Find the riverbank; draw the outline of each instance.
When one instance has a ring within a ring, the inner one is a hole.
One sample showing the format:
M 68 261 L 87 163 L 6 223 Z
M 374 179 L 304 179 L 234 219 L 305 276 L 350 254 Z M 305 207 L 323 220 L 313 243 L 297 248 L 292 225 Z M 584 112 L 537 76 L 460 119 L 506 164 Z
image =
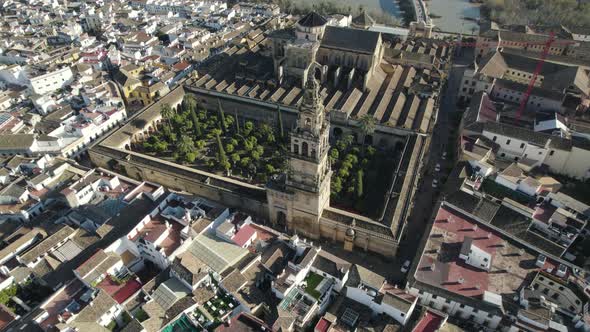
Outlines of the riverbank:
M 312 10 L 324 15 L 342 14 L 354 16 L 365 10 L 376 22 L 380 24 L 397 26 L 402 25 L 402 20 L 405 21 L 400 7 L 397 1 L 391 0 L 323 0 L 319 1 L 315 0 L 276 0 L 283 12 L 299 15 L 305 14 Z

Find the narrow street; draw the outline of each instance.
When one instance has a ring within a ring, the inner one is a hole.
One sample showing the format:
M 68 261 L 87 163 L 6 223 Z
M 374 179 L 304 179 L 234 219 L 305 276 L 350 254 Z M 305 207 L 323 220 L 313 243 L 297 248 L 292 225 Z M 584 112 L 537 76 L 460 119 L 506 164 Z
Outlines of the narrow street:
M 406 275 L 401 272 L 401 267 L 408 259 L 411 263 L 416 255 L 421 240 L 427 224 L 439 197 L 442 181 L 450 171 L 454 165 L 453 157 L 449 155 L 443 161 L 442 156 L 447 149 L 449 139 L 450 125 L 449 116 L 456 111 L 457 94 L 466 65 L 473 59 L 471 52 L 466 53 L 455 59 L 446 84 L 446 88 L 442 96 L 439 110 L 430 145 L 430 150 L 426 159 L 425 171 L 420 181 L 415 198 L 413 213 L 408 219 L 393 268 L 395 269 L 391 274 L 394 282 L 401 286 L 405 283 Z M 436 163 L 440 164 L 440 172 L 435 172 Z M 436 178 L 438 182 L 437 188 L 433 188 L 433 182 Z

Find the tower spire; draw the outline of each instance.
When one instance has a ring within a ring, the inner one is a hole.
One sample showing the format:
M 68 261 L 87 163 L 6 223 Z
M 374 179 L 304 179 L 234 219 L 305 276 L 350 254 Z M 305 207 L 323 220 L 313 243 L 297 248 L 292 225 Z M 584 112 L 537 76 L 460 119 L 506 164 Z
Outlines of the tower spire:
M 323 128 L 327 126 L 325 122 L 325 113 L 322 101 L 320 95 L 320 86 L 318 82 L 314 77 L 312 73 L 308 73 L 306 83 L 304 87 L 304 96 L 300 108 L 297 123 L 297 131 L 302 132 L 308 132 L 317 137 L 321 136 Z M 313 72 L 314 66 L 310 66 L 309 72 Z
M 317 81 L 314 77 L 312 73 L 309 73 L 307 81 L 305 85 L 304 94 L 302 104 L 309 107 L 314 107 L 318 104 L 320 99 L 319 96 L 319 85 Z

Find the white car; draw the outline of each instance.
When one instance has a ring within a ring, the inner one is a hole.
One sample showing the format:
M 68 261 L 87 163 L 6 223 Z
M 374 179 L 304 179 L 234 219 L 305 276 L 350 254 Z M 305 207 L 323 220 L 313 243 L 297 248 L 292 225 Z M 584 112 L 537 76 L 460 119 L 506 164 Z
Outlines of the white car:
M 402 266 L 401 268 L 401 272 L 403 273 L 407 273 L 409 269 L 410 265 L 410 260 L 406 260 Z
M 432 183 L 432 187 L 435 188 L 439 187 L 438 186 L 438 180 L 436 179 L 434 179 Z
M 440 162 L 439 164 L 438 162 L 435 166 L 434 170 L 437 172 L 440 172 L 441 168 Z
M 556 275 L 561 278 L 565 277 L 567 273 L 568 269 L 566 265 L 562 264 L 560 264 L 557 270 Z

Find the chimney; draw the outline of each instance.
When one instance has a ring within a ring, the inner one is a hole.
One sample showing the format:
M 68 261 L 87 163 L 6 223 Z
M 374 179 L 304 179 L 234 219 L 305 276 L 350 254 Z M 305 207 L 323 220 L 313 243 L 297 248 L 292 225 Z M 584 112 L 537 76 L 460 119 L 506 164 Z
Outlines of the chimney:
M 465 281 L 463 277 L 459 277 L 457 281 L 459 284 L 463 284 Z
M 492 235 L 492 233 L 490 232 L 487 233 L 487 238 L 490 239 Z
M 474 230 L 474 232 L 478 230 L 478 225 L 474 225 L 472 229 L 473 232 Z
M 430 270 L 433 271 L 435 270 L 435 263 L 433 262 L 429 267 Z

